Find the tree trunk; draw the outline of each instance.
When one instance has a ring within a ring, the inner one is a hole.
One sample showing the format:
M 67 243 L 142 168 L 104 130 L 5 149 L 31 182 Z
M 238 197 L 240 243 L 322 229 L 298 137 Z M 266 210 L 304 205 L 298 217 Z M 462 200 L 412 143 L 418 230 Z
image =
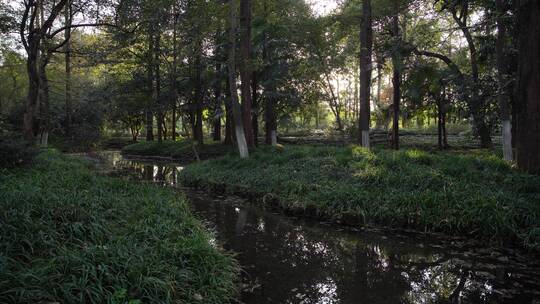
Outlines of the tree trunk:
M 518 125 L 516 147 L 516 154 L 518 167 L 524 171 L 534 173 L 540 173 L 540 64 L 540 28 L 540 1 L 536 0 L 521 0 L 518 13 L 520 33 L 519 56 L 519 65 L 517 77 L 517 96 L 516 101 L 518 108 Z
M 442 114 L 441 107 L 441 102 L 440 98 L 438 98 L 437 103 L 437 126 L 438 144 L 438 148 L 439 150 L 443 150 L 443 145 L 442 126 L 442 117 L 441 112 Z
M 508 100 L 509 94 L 507 94 L 508 90 L 507 79 L 505 71 L 505 51 L 506 27 L 503 20 L 505 14 L 505 10 L 503 6 L 502 0 L 496 0 L 497 14 L 497 27 L 498 31 L 496 44 L 498 79 L 498 100 L 502 125 L 503 156 L 504 160 L 508 161 L 512 161 L 513 157 L 512 144 L 512 135 L 509 105 Z
M 48 147 L 48 140 L 50 128 L 50 108 L 49 87 L 49 83 L 46 71 L 46 67 L 50 59 L 50 55 L 44 48 L 41 53 L 39 67 L 39 98 L 40 113 L 39 117 L 40 141 L 40 146 L 44 148 Z
M 65 42 L 66 41 L 64 50 L 65 54 L 65 109 L 66 117 L 65 128 L 67 136 L 71 136 L 72 113 L 71 90 L 71 46 L 70 44 L 71 30 L 69 27 L 71 24 L 71 1 L 68 1 L 64 10 L 64 14 L 66 27 L 64 35 Z
M 148 31 L 148 53 L 147 57 L 148 63 L 147 71 L 148 75 L 148 90 L 149 98 L 146 107 L 146 141 L 154 141 L 153 128 L 153 121 L 154 95 L 155 91 L 154 90 L 154 70 L 153 63 L 154 41 L 152 31 Z
M 401 89 L 401 55 L 399 54 L 399 50 L 394 50 L 392 55 L 393 63 L 393 76 L 392 80 L 393 86 L 393 120 L 392 141 L 392 145 L 393 149 L 398 150 L 399 148 L 399 117 L 400 111 Z M 393 26 L 393 35 L 396 43 L 399 43 L 399 19 L 397 6 L 396 8 L 396 12 L 393 18 L 392 24 Z
M 370 128 L 370 102 L 371 80 L 371 67 L 373 36 L 372 29 L 371 6 L 371 0 L 365 0 L 362 4 L 362 14 L 360 32 L 360 42 L 361 46 L 360 53 L 360 103 L 361 103 L 359 124 L 360 136 L 360 142 L 363 147 L 370 148 L 370 140 L 369 136 Z
M 229 0 L 229 23 L 230 21 L 229 37 L 228 72 L 229 86 L 231 97 L 231 106 L 232 106 L 235 128 L 236 139 L 240 157 L 245 158 L 249 157 L 249 152 L 244 131 L 241 108 L 238 99 L 236 84 L 236 70 L 235 66 L 236 40 L 236 9 L 235 0 Z
M 481 112 L 482 104 L 479 94 L 480 85 L 479 80 L 479 71 L 477 59 L 478 55 L 470 29 L 467 23 L 468 13 L 468 2 L 464 2 L 464 8 L 460 16 L 457 15 L 456 7 L 451 7 L 451 11 L 453 18 L 461 30 L 467 42 L 469 50 L 472 81 L 473 86 L 471 100 L 469 103 L 469 108 L 470 108 L 476 130 L 480 138 L 482 148 L 492 148 L 491 132 L 485 122 L 485 115 Z
M 242 109 L 242 118 L 247 145 L 251 147 L 254 146 L 252 119 L 252 107 L 251 84 L 252 69 L 251 66 L 251 0 L 240 0 L 240 29 L 241 27 L 240 35 L 240 55 L 241 61 L 239 66 L 241 79 Z
M 221 80 L 221 66 L 220 59 L 217 55 L 217 53 L 220 51 L 216 49 L 216 74 L 216 79 L 214 87 L 214 93 L 215 101 L 213 123 L 213 130 L 212 132 L 214 141 L 221 141 L 221 119 L 222 107 L 221 102 L 222 98 L 221 93 L 221 88 L 222 84 Z
M 252 79 L 252 123 L 254 142 L 255 146 L 258 146 L 259 127 L 258 124 L 259 104 L 257 92 L 258 85 L 257 81 L 258 81 L 257 77 L 256 72 L 253 72 Z
M 172 92 L 171 104 L 172 108 L 171 136 L 173 141 L 176 141 L 177 135 L 176 127 L 177 119 L 177 109 L 178 93 L 178 89 L 176 81 L 177 77 L 178 59 L 178 22 L 179 14 L 177 6 L 175 4 L 174 9 L 173 34 L 173 42 L 172 40 L 173 48 L 173 56 L 172 71 L 170 79 L 170 84 Z
M 161 82 L 160 63 L 160 59 L 159 57 L 160 53 L 161 35 L 159 25 L 157 25 L 158 27 L 155 33 L 155 41 L 153 53 L 154 58 L 153 62 L 154 72 L 154 99 L 155 97 L 154 104 L 156 105 L 157 115 L 157 132 L 158 142 L 161 142 L 163 139 L 163 130 L 164 120 L 163 109 L 161 103 Z
M 198 73 L 199 75 L 198 80 L 199 78 L 199 83 L 196 87 L 196 92 L 197 92 L 196 96 L 197 104 L 196 102 L 195 131 L 195 140 L 199 143 L 197 144 L 202 145 L 204 144 L 203 121 L 203 104 L 202 106 L 203 101 L 202 90 L 200 80 L 200 70 Z
M 25 107 L 24 120 L 24 138 L 32 143 L 36 135 L 36 116 L 38 108 L 39 84 L 39 76 L 37 63 L 39 44 L 39 38 L 33 37 L 28 42 L 29 45 L 27 61 L 26 68 L 27 66 L 27 71 L 29 84 Z
M 274 110 L 274 89 L 272 84 L 269 84 L 265 90 L 264 111 L 264 118 L 265 144 L 275 146 L 277 143 L 277 121 L 276 114 Z
M 225 135 L 224 144 L 229 145 L 233 145 L 233 129 L 234 127 L 233 116 L 231 100 L 231 96 L 230 85 L 228 75 L 228 67 L 227 70 L 227 75 L 226 82 L 227 90 L 225 90 L 225 103 L 224 101 L 226 114 L 225 119 Z
M 272 68 L 271 65 L 270 52 L 268 46 L 268 34 L 264 32 L 263 44 L 263 48 L 262 52 L 263 54 L 265 86 L 264 89 L 264 108 L 265 130 L 265 144 L 274 146 L 277 145 L 277 118 L 275 112 L 275 106 L 274 95 L 275 93 L 274 80 L 270 79 L 271 74 L 270 69 Z M 267 10 L 266 1 L 265 4 L 264 9 L 266 17 L 268 13 Z

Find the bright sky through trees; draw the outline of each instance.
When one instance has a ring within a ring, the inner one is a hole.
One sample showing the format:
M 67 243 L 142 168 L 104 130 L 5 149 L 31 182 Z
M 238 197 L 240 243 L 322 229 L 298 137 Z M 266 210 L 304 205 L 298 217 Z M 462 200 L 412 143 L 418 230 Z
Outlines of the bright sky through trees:
M 310 4 L 313 8 L 317 15 L 325 15 L 329 13 L 333 10 L 338 6 L 338 1 L 336 0 L 312 0 L 308 2 L 310 3 Z

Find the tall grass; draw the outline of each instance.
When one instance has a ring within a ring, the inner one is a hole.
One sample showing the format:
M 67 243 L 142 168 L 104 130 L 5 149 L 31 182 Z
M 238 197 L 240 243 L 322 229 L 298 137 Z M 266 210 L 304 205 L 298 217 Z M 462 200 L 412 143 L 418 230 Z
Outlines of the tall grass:
M 211 237 L 190 212 L 184 197 L 175 191 L 152 185 L 140 185 L 121 180 L 96 175 L 83 163 L 52 152 L 39 154 L 33 169 L 5 170 L 0 172 L 0 303 L 225 303 L 234 296 L 234 282 L 238 270 L 231 257 L 222 253 L 212 244 Z
M 540 249 L 540 177 L 516 172 L 498 157 L 484 152 L 457 153 L 441 152 L 430 153 L 414 149 L 399 151 L 379 150 L 369 151 L 356 146 L 342 147 L 323 147 L 289 146 L 283 149 L 261 148 L 246 161 L 231 155 L 221 158 L 187 166 L 179 175 L 184 184 L 223 188 L 231 192 L 247 193 L 260 197 L 277 197 L 282 207 L 344 222 L 360 223 L 466 235 L 496 242 L 519 243 L 525 247 Z

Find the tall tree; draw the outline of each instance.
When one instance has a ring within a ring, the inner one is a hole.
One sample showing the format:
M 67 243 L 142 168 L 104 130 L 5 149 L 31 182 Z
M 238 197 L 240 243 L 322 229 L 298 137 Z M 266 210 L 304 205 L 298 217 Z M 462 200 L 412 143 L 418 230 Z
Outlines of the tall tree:
M 71 30 L 70 26 L 72 23 L 72 1 L 68 0 L 68 1 L 64 9 L 64 16 L 66 28 L 64 34 L 64 38 L 66 41 L 64 49 L 65 63 L 65 110 L 66 120 L 65 127 L 66 133 L 69 137 L 71 135 L 72 113 L 71 86 L 71 44 L 70 40 L 71 36 Z
M 61 0 L 54 4 L 46 17 L 43 8 L 43 0 L 29 0 L 24 2 L 24 8 L 19 33 L 24 47 L 27 54 L 27 70 L 29 83 L 28 88 L 28 92 L 25 105 L 24 124 L 24 137 L 28 140 L 33 141 L 38 132 L 38 125 L 36 120 L 39 104 L 38 105 L 40 78 L 39 80 L 39 58 L 40 48 L 43 40 L 47 35 L 50 36 L 49 32 L 58 16 L 66 4 L 67 0 Z M 40 18 L 44 22 L 39 22 Z M 43 18 L 39 17 L 42 13 Z
M 251 20 L 252 11 L 251 0 L 240 0 L 240 65 L 239 67 L 241 79 L 242 109 L 242 113 L 244 130 L 248 146 L 254 146 L 254 141 L 252 121 L 252 102 L 251 83 L 252 79 L 251 44 Z
M 245 158 L 249 157 L 249 153 L 245 136 L 244 131 L 241 108 L 238 100 L 238 96 L 236 84 L 236 69 L 235 65 L 236 55 L 236 7 L 235 0 L 229 0 L 229 30 L 228 63 L 228 77 L 232 111 L 233 111 L 235 133 L 240 156 L 241 158 Z
M 491 133 L 489 128 L 486 123 L 483 111 L 483 102 L 480 95 L 480 85 L 478 55 L 477 48 L 468 22 L 470 15 L 470 5 L 469 1 L 463 1 L 445 0 L 443 7 L 451 13 L 453 19 L 457 24 L 464 36 L 469 50 L 469 60 L 471 71 L 471 78 L 472 82 L 471 95 L 469 106 L 473 119 L 475 127 L 481 142 L 481 147 L 488 148 L 492 146 Z
M 399 11 L 399 1 L 395 0 L 395 12 L 392 18 L 392 33 L 394 41 L 394 49 L 392 53 L 393 73 L 392 81 L 393 87 L 393 119 L 392 142 L 392 147 L 397 150 L 399 149 L 399 118 L 400 112 L 401 90 L 401 70 L 402 66 L 400 44 Z
M 506 11 L 502 0 L 496 0 L 497 26 L 497 36 L 496 47 L 498 86 L 498 92 L 497 96 L 500 110 L 500 114 L 502 125 L 503 153 L 503 158 L 507 161 L 513 161 L 512 140 L 512 126 L 510 118 L 510 112 L 508 99 L 509 95 L 507 94 L 509 85 L 505 65 L 505 51 L 506 31 L 506 27 L 504 19 L 506 15 Z
M 520 0 L 519 5 L 518 19 L 520 31 L 519 50 L 519 62 L 517 82 L 517 115 L 518 121 L 516 149 L 516 155 L 518 167 L 523 170 L 534 173 L 540 173 L 540 59 L 540 23 L 540 1 L 534 0 Z
M 275 81 L 271 81 L 272 75 L 272 68 L 271 51 L 269 45 L 269 29 L 265 28 L 263 31 L 262 46 L 262 58 L 264 66 L 264 76 L 265 92 L 264 109 L 265 131 L 265 143 L 268 145 L 277 145 L 277 120 L 275 108 L 276 104 L 275 99 Z M 268 0 L 263 0 L 263 8 L 264 18 L 268 19 L 270 15 L 268 7 Z
M 370 104 L 372 59 L 373 39 L 371 4 L 371 0 L 363 0 L 362 5 L 362 14 L 360 32 L 360 112 L 359 126 L 360 134 L 360 141 L 362 146 L 369 148 L 370 146 Z

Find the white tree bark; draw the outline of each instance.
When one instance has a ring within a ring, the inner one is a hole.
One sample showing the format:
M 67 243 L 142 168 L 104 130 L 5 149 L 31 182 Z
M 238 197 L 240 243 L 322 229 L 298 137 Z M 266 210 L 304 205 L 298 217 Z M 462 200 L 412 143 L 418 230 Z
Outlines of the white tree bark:
M 233 111 L 233 115 L 235 126 L 235 131 L 240 157 L 245 158 L 249 157 L 249 153 L 245 136 L 240 105 L 238 99 L 238 95 L 236 83 L 235 52 L 236 50 L 236 9 L 235 0 L 229 0 L 229 8 L 230 12 L 229 15 L 230 20 L 229 41 L 228 64 L 228 68 L 229 86 Z

